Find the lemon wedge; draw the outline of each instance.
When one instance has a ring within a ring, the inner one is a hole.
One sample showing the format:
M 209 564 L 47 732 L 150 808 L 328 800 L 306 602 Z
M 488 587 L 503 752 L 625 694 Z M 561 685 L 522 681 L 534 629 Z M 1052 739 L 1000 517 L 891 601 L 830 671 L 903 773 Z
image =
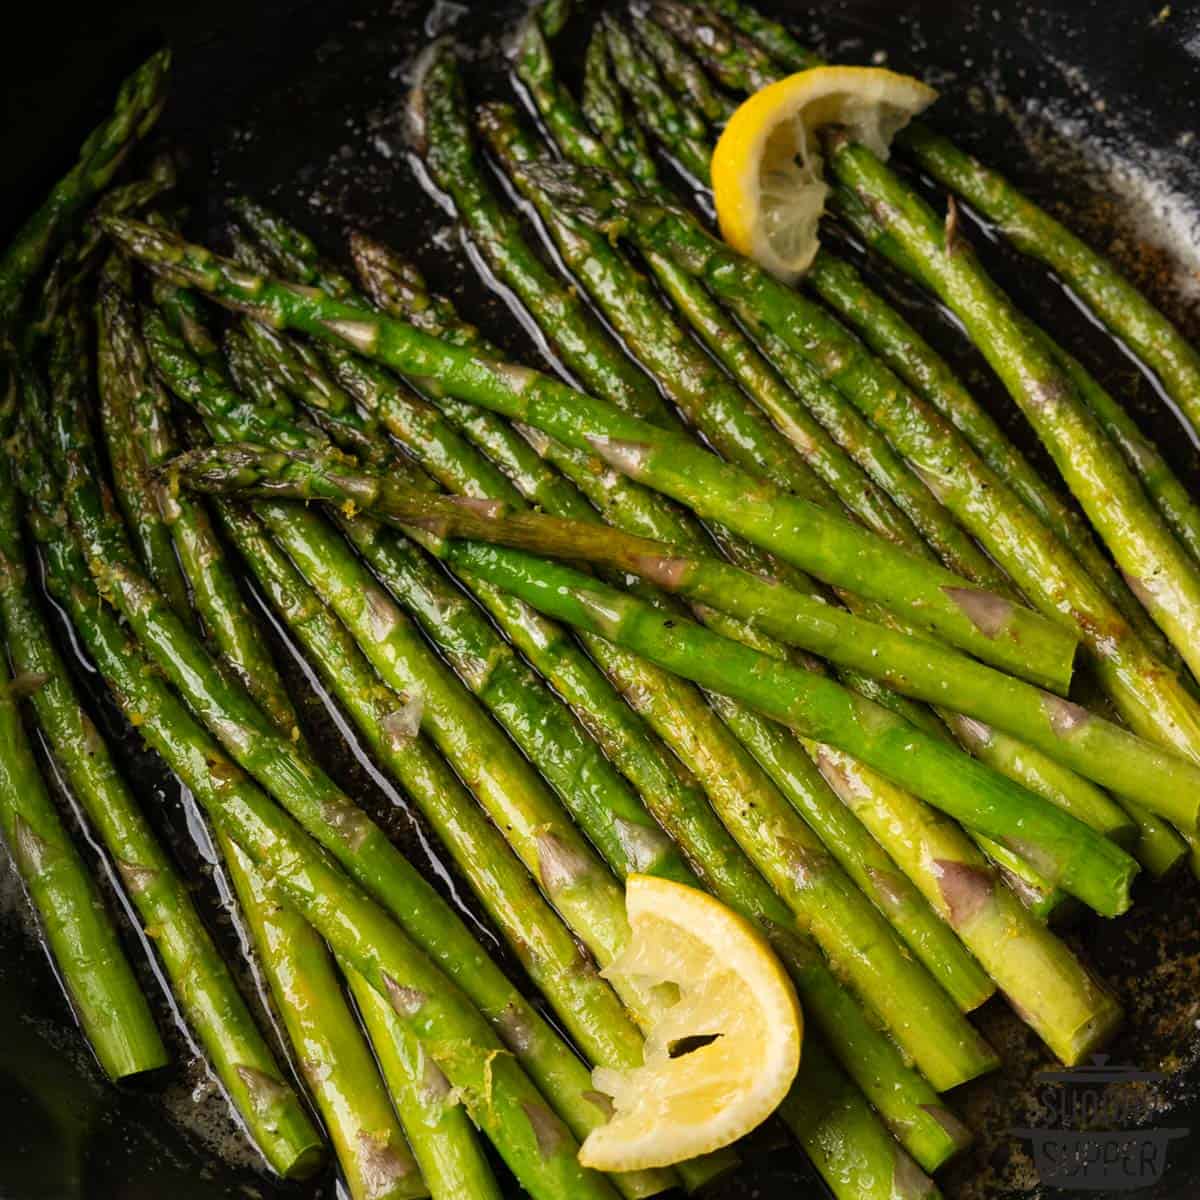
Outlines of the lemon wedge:
M 794 987 L 762 935 L 753 925 L 702 891 L 661 879 L 633 874 L 627 882 L 627 910 L 632 933 L 629 945 L 604 972 L 670 996 L 646 1037 L 643 1066 L 626 1072 L 598 1067 L 593 1074 L 593 1086 L 613 1099 L 614 1117 L 587 1137 L 578 1153 L 582 1164 L 605 1172 L 619 1172 L 662 1167 L 714 1151 L 744 1136 L 768 1117 L 788 1093 L 800 1061 L 803 1022 Z
M 818 250 L 818 225 L 828 193 L 816 131 L 828 125 L 846 126 L 852 137 L 886 160 L 893 136 L 937 98 L 937 93 L 919 80 L 881 68 L 823 66 L 797 73 L 766 87 L 747 99 L 731 117 L 712 156 L 711 177 L 720 230 L 729 244 L 787 282 L 794 282 L 810 265 Z

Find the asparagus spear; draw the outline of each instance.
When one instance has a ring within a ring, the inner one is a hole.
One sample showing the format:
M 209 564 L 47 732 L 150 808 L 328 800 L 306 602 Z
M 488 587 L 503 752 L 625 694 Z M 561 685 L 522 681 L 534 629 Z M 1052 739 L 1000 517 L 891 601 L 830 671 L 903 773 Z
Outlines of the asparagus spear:
M 30 745 L 20 710 L 21 696 L 52 685 L 44 672 L 26 674 L 21 657 L 13 656 L 17 676 L 10 675 L 8 661 L 0 658 L 0 769 L 0 831 L 40 920 L 48 948 L 78 1020 L 103 1070 L 113 1080 L 157 1068 L 167 1063 L 167 1055 L 150 1010 L 106 908 L 47 791 Z M 7 466 L 0 473 L 0 595 L 6 638 L 15 645 L 22 628 L 11 601 L 28 586 L 27 569 L 18 538 L 12 536 L 16 510 Z M 9 366 L 0 430 L 10 434 L 17 403 L 16 367 Z M 43 709 L 52 702 L 49 695 L 38 702 Z
M 166 687 L 87 581 L 88 569 L 81 551 L 64 536 L 63 514 L 55 507 L 53 492 L 41 485 L 38 536 L 46 541 L 49 583 L 68 610 L 85 646 L 128 715 L 139 718 L 142 734 L 192 790 L 215 822 L 243 848 L 273 885 L 387 1001 L 406 1029 L 428 1046 L 480 1128 L 489 1136 L 524 1187 L 538 1200 L 559 1200 L 565 1195 L 610 1200 L 614 1193 L 602 1177 L 578 1167 L 575 1140 L 553 1114 L 496 1033 L 456 986 L 359 887 L 348 881 L 293 820 L 251 784 Z M 423 945 L 474 989 L 496 970 L 454 915 L 435 896 L 419 875 L 392 872 L 388 881 L 410 901 L 403 915 L 409 926 L 424 929 Z M 497 995 L 513 996 L 493 1013 L 502 1026 L 537 1039 L 537 1017 L 497 972 Z M 530 1048 L 522 1037 L 519 1052 L 524 1058 Z
M 414 1197 L 428 1194 L 362 1037 L 355 1023 L 324 943 L 302 918 L 274 903 L 254 865 L 223 832 L 217 832 L 218 843 L 272 994 L 346 1178 L 351 1197 L 361 1200 L 377 1197 Z M 164 494 L 160 480 L 153 479 L 157 508 L 183 563 L 199 615 L 221 655 L 281 733 L 298 742 L 301 736 L 295 711 L 204 509 L 188 498 Z M 152 375 L 132 305 L 123 297 L 111 297 L 107 328 L 124 364 L 133 424 L 109 429 L 110 441 L 130 443 L 125 453 L 155 468 L 177 449 L 167 398 Z
M 11 677 L 5 664 L 0 675 L 0 731 L 7 751 L 0 758 L 0 819 L 10 854 L 41 921 L 41 927 L 54 962 L 85 1035 L 106 1074 L 116 1079 L 159 1068 L 168 1058 L 148 1006 L 107 911 L 48 794 L 26 736 L 19 709 L 20 685 L 33 686 L 36 682 Z M 11 572 L 14 565 L 6 561 L 4 570 Z
M 944 419 L 952 423 L 984 462 L 1053 531 L 1157 655 L 1167 656 L 1173 651 L 1096 542 L 1086 522 L 1042 477 L 962 384 L 949 365 L 892 306 L 865 285 L 859 272 L 848 262 L 821 251 L 806 276 L 806 282 L 912 390 L 933 405 Z
M 586 53 L 581 108 L 588 122 L 600 137 L 605 147 L 622 169 L 637 186 L 654 195 L 666 195 L 656 163 L 652 156 L 639 124 L 627 120 L 619 85 L 611 70 L 607 35 L 603 23 L 597 23 L 593 29 Z
M 699 63 L 687 53 L 681 53 L 680 44 L 666 33 L 663 27 L 643 14 L 633 13 L 631 19 L 638 38 L 652 57 L 666 84 L 676 93 L 686 97 L 694 108 L 711 124 L 718 125 L 727 121 L 737 106 L 736 101 L 716 88 Z
M 285 1177 L 302 1177 L 315 1171 L 322 1159 L 320 1139 L 301 1103 L 281 1077 L 275 1060 L 191 901 L 188 890 L 117 771 L 107 747 L 81 705 L 22 569 L 5 572 L 0 606 L 14 664 L 20 672 L 41 675 L 46 681 L 31 698 L 41 727 L 71 787 L 113 857 L 144 927 L 155 930 L 154 943 L 186 1021 L 199 1039 L 254 1140 L 271 1166 Z M 12 567 L 21 562 L 18 502 L 12 480 L 8 477 L 0 487 L 0 552 Z
M 1168 527 L 1195 560 L 1200 561 L 1200 507 L 1153 442 L 1142 433 L 1136 423 L 1114 398 L 1077 359 L 1030 323 L 1027 328 L 1045 347 L 1076 387 L 1080 396 L 1111 441 L 1118 446 L 1129 468 L 1138 478 Z
M 835 1196 L 859 1200 L 939 1200 L 940 1190 L 885 1133 L 848 1081 L 842 1077 L 814 1035 L 806 1031 L 804 1050 L 806 1088 L 793 1088 L 778 1109 L 780 1115 L 797 1136 Z
M 454 1097 L 449 1081 L 418 1040 L 403 1025 L 387 1002 L 360 974 L 347 964 L 347 978 L 402 1122 L 419 1162 L 433 1200 L 459 1200 L 460 1196 L 476 1200 L 501 1200 L 500 1191 L 486 1158 L 479 1147 L 469 1119 Z
M 958 238 L 952 254 L 945 254 L 945 232 L 929 206 L 868 151 L 836 138 L 830 165 L 837 178 L 871 205 L 873 222 L 899 244 L 909 268 L 962 316 L 971 308 L 965 327 L 1031 422 L 1074 493 L 1113 554 L 1140 600 L 1194 671 L 1200 664 L 1196 635 L 1200 618 L 1200 566 L 1190 559 L 1147 498 L 1139 482 L 1080 399 L 1072 381 L 1039 340 L 1029 336 L 1010 302 L 987 276 L 969 248 Z
M 705 0 L 704 12 L 710 11 L 725 18 L 731 26 L 745 36 L 740 44 L 745 48 L 747 39 L 756 44 L 792 71 L 801 71 L 823 63 L 818 55 L 805 47 L 782 25 L 767 18 L 743 0 Z
M 80 211 L 108 185 L 132 146 L 152 129 L 163 106 L 171 54 L 165 49 L 156 52 L 126 79 L 119 90 L 112 114 L 85 139 L 76 164 L 54 187 L 40 208 L 27 220 L 0 260 L 0 328 L 12 324 L 30 283 Z
M 707 178 L 709 155 L 706 143 L 707 125 L 699 115 L 678 104 L 662 82 L 654 62 L 610 14 L 602 17 L 608 54 L 618 85 L 628 93 L 637 89 L 643 99 L 646 122 L 657 139 L 670 146 L 676 162 L 699 184 Z
M 729 759 L 738 755 L 726 731 L 691 687 L 620 651 L 603 639 L 590 639 L 589 649 L 681 758 L 675 759 L 638 728 L 619 743 L 605 742 L 605 747 L 639 789 L 651 812 L 688 855 L 712 890 L 726 903 L 767 928 L 796 983 L 803 1002 L 843 1062 L 908 1149 L 928 1169 L 933 1170 L 964 1144 L 965 1133 L 948 1112 L 934 1110 L 925 1081 L 900 1063 L 891 1042 L 878 1034 L 836 982 L 816 951 L 796 945 L 796 934 L 782 935 L 793 919 L 720 823 L 700 792 L 699 777 L 710 790 L 728 784 L 726 795 L 747 799 L 751 780 L 729 769 Z M 380 246 L 359 237 L 355 244 L 356 259 L 385 310 L 410 319 L 428 331 L 484 353 L 492 352 L 474 328 L 464 324 L 446 300 L 429 295 L 419 275 Z M 887 1187 L 887 1171 L 869 1181 L 861 1166 L 848 1163 L 849 1141 L 837 1154 L 835 1129 L 862 1123 L 861 1100 L 852 1101 L 852 1091 L 826 1125 L 797 1120 L 790 1106 L 783 1111 L 837 1193 L 858 1198 L 870 1188 Z M 494 421 L 489 446 L 499 436 L 511 449 L 516 433 L 491 413 L 481 413 Z M 628 522 L 635 505 L 625 502 L 603 508 L 611 520 Z M 578 502 L 549 510 L 594 520 L 587 505 Z M 806 1068 L 802 1065 L 796 1088 L 808 1090 Z M 867 1142 L 879 1141 L 868 1120 L 863 1131 Z M 686 522 L 679 528 L 686 543 L 696 532 Z M 681 775 L 681 759 L 696 773 L 691 780 Z M 633 493 L 654 497 L 629 483 Z
M 66 243 L 54 259 L 42 285 L 36 313 L 27 325 L 27 338 L 45 336 L 66 299 L 94 270 L 100 256 L 109 246 L 95 219 L 89 219 L 78 233 Z M 176 185 L 175 162 L 168 154 L 161 154 L 152 162 L 145 177 L 107 190 L 95 205 L 95 213 L 133 214 L 142 211 Z
M 921 122 L 902 136 L 899 144 L 939 183 L 963 197 L 1024 253 L 1046 264 L 1068 283 L 1112 333 L 1129 345 L 1153 370 L 1194 429 L 1200 429 L 1200 356 L 1173 324 L 1112 263 L 1022 193 L 1002 175 L 978 161 Z
M 905 694 L 943 706 L 1018 735 L 1097 782 L 1169 810 L 1170 817 L 1191 828 L 1200 816 L 1197 769 L 1187 759 L 1148 743 L 1066 701 L 1000 673 L 933 642 L 881 626 L 726 563 L 606 527 L 513 510 L 500 501 L 485 503 L 427 496 L 397 480 L 359 471 L 339 458 L 299 453 L 281 454 L 250 447 L 197 452 L 171 464 L 187 485 L 216 492 L 247 488 L 285 496 L 318 497 L 337 504 L 349 503 L 400 524 L 419 524 L 443 536 L 495 541 L 539 554 L 590 562 L 637 575 L 706 607 L 727 609 L 794 646 L 879 677 Z M 1116 834 L 1127 824 L 1111 806 L 1096 806 L 1089 823 Z
M 736 21 L 724 19 L 719 5 L 705 6 L 699 9 L 678 0 L 654 0 L 651 9 L 654 18 L 672 35 L 696 50 L 722 85 L 734 91 L 756 92 L 774 82 L 779 73 L 777 65 L 753 37 L 746 34 Z M 809 66 L 819 65 L 814 60 Z
M 127 262 L 113 254 L 99 292 L 95 315 L 98 328 L 96 366 L 100 400 L 99 413 L 120 505 L 132 539 L 149 574 L 182 619 L 191 621 L 193 616 L 188 589 L 175 550 L 171 532 L 162 515 L 154 483 L 147 476 L 143 457 L 135 452 L 128 433 L 132 420 L 133 393 L 129 385 L 130 373 L 127 347 L 114 345 L 113 325 L 122 290 L 132 288 Z M 87 332 L 78 313 L 63 323 L 64 334 L 56 348 L 60 361 L 58 387 L 68 386 L 63 377 L 70 379 L 87 370 Z M 80 380 L 72 386 L 86 391 L 87 381 Z
M 530 370 L 492 361 L 430 337 L 412 327 L 242 269 L 153 228 L 123 219 L 105 218 L 107 230 L 152 270 L 228 304 L 246 307 L 278 324 L 353 349 L 408 374 L 430 376 L 461 398 L 536 427 L 569 444 L 598 454 L 619 471 L 669 494 L 799 567 L 910 615 L 918 626 L 938 631 L 951 642 L 1026 677 L 1035 675 L 1061 687 L 1069 670 L 1071 640 L 1062 630 L 940 569 L 931 568 L 801 500 L 786 495 L 695 446 L 691 440 L 619 413 L 613 407 Z
M 582 300 L 557 282 L 525 240 L 517 219 L 498 202 L 475 156 L 461 86 L 450 45 L 446 41 L 433 43 L 421 58 L 420 75 L 440 80 L 444 85 L 435 89 L 416 87 L 411 94 L 410 109 L 416 147 L 435 182 L 453 198 L 457 210 L 477 246 L 499 278 L 508 285 L 537 320 L 550 320 L 560 330 L 559 349 L 586 388 L 652 419 L 669 423 L 670 417 L 650 380 L 635 366 L 592 315 Z
M 223 831 L 218 838 L 260 963 L 263 968 L 306 1081 L 320 1111 L 353 1200 L 402 1200 L 430 1195 L 402 1133 L 375 1064 L 338 984 L 325 943 L 300 914 L 281 905 L 272 893 L 260 869 Z

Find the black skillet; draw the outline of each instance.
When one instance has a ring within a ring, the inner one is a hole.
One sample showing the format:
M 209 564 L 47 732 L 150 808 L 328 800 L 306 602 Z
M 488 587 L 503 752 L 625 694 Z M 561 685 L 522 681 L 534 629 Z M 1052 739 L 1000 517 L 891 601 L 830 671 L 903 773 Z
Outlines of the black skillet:
M 174 93 L 161 130 L 189 154 L 186 188 L 195 230 L 219 238 L 222 197 L 236 187 L 277 206 L 336 251 L 347 223 L 361 224 L 401 245 L 495 337 L 524 349 L 504 306 L 478 283 L 446 223 L 393 148 L 406 61 L 430 33 L 457 17 L 456 34 L 493 52 L 472 66 L 472 84 L 480 95 L 508 88 L 495 57 L 497 39 L 518 3 L 351 0 L 217 0 L 174 7 L 137 3 L 29 6 L 3 26 L 5 108 L 0 233 L 5 239 L 67 164 L 83 133 L 104 112 L 117 79 L 164 36 L 177 55 Z M 884 51 L 891 66 L 918 71 L 945 90 L 935 118 L 1111 250 L 1195 336 L 1200 322 L 1179 288 L 1180 244 L 1141 218 L 1156 207 L 1198 249 L 1200 229 L 1188 225 L 1189 197 L 1200 197 L 1200 160 L 1190 138 L 1200 123 L 1200 4 L 1195 0 L 1040 0 L 854 0 L 818 6 L 762 1 L 836 58 L 864 63 Z M 176 1068 L 136 1085 L 114 1088 L 102 1082 L 78 1039 L 48 964 L 30 932 L 23 902 L 4 859 L 0 868 L 0 1200 L 191 1200 L 202 1197 L 333 1197 L 334 1181 L 282 1186 L 259 1173 L 186 1043 L 176 1038 Z M 1128 1128 L 1196 1130 L 1170 1141 L 1162 1179 L 1148 1166 L 1114 1189 L 1057 1193 L 1195 1200 L 1200 1194 L 1200 886 L 1186 875 L 1163 886 L 1142 885 L 1134 914 L 1116 923 L 1086 922 L 1073 934 L 1130 1008 L 1129 1030 L 1112 1049 L 1112 1063 L 1165 1073 L 1166 1079 L 1121 1087 Z M 963 1200 L 1028 1195 L 1037 1182 L 1029 1141 L 1010 1132 L 1062 1124 L 1046 1106 L 1068 1094 L 1036 1076 L 1051 1065 L 999 1002 L 980 1016 L 1009 1066 L 956 1099 L 980 1138 L 976 1152 L 946 1173 L 945 1194 Z M 1077 310 L 1052 279 L 974 229 L 990 264 L 1024 304 L 1084 350 L 1194 485 L 1200 480 L 1195 448 L 1145 379 Z M 188 866 L 217 929 L 232 938 L 212 873 L 189 830 L 186 802 L 114 720 L 84 665 L 78 674 L 164 832 Z M 712 1189 L 713 1197 L 781 1200 L 825 1194 L 794 1146 L 769 1125 L 747 1143 L 742 1171 Z M 398 796 L 386 794 L 336 735 L 318 697 L 310 713 L 332 769 L 385 820 L 417 861 L 433 869 L 428 844 Z M 1031 450 L 1004 397 L 935 309 L 917 301 L 910 312 Z M 1129 199 L 1112 187 L 1113 162 L 1131 179 Z

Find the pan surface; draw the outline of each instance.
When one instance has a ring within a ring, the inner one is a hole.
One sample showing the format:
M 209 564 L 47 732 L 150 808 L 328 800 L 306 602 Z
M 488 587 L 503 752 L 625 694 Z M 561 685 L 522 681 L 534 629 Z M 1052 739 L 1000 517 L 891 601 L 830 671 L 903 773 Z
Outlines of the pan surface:
M 85 131 L 101 115 L 121 74 L 164 37 L 175 48 L 177 70 L 163 133 L 188 153 L 185 189 L 195 230 L 219 241 L 224 197 L 243 190 L 282 210 L 336 254 L 349 224 L 361 226 L 399 245 L 496 340 L 532 354 L 502 301 L 481 285 L 446 214 L 423 192 L 403 154 L 397 117 L 409 58 L 431 35 L 451 29 L 479 53 L 469 79 L 478 98 L 510 89 L 499 58 L 499 35 L 520 4 L 434 0 L 248 0 L 169 6 L 139 3 L 29 7 L 5 35 L 4 191 L 0 198 L 0 236 L 6 238 L 66 166 Z M 814 7 L 761 0 L 832 57 L 916 71 L 944 91 L 937 122 L 1115 255 L 1192 336 L 1200 341 L 1200 203 L 1200 154 L 1192 140 L 1200 121 L 1200 2 L 1189 0 L 1165 8 L 1139 0 L 903 0 L 846 0 Z M 259 1172 L 188 1041 L 175 1034 L 175 1066 L 156 1079 L 116 1089 L 103 1082 L 77 1035 L 6 858 L 0 855 L 0 1196 L 4 1200 L 137 1200 L 166 1197 L 333 1197 L 332 1177 L 304 1186 L 278 1184 Z M 1121 1189 L 1086 1194 L 1196 1200 L 1200 1184 L 1200 885 L 1188 874 L 1163 885 L 1141 884 L 1134 911 L 1120 922 L 1085 921 L 1072 934 L 1130 1012 L 1127 1031 L 1111 1049 L 1112 1062 L 1164 1077 L 1125 1085 L 1127 1128 L 1195 1131 L 1170 1141 L 1161 1180 L 1148 1168 Z M 994 1002 L 979 1017 L 1007 1066 L 953 1098 L 978 1136 L 977 1148 L 944 1177 L 948 1200 L 998 1200 L 1036 1190 L 1035 1140 L 1013 1130 L 1054 1131 L 1063 1091 L 1036 1076 L 1053 1065 L 1002 1003 Z M 971 228 L 988 264 L 1028 310 L 1084 352 L 1194 488 L 1200 485 L 1197 449 L 1148 381 L 1047 274 Z M 106 705 L 96 681 L 80 663 L 78 676 L 157 822 L 197 883 L 197 898 L 233 949 L 239 937 L 223 904 L 224 885 L 188 798 L 160 774 Z M 384 821 L 405 849 L 470 914 L 464 895 L 403 800 L 337 732 L 329 714 L 281 642 L 281 662 L 293 666 L 297 695 L 312 695 L 310 723 L 330 770 Z M 709 1193 L 719 1200 L 780 1200 L 824 1194 L 783 1132 L 769 1125 L 747 1143 L 744 1169 Z M 1047 471 L 1051 469 L 997 385 L 936 308 L 901 291 L 913 319 L 963 371 L 979 395 Z M 484 921 L 472 913 L 482 937 L 519 979 Z

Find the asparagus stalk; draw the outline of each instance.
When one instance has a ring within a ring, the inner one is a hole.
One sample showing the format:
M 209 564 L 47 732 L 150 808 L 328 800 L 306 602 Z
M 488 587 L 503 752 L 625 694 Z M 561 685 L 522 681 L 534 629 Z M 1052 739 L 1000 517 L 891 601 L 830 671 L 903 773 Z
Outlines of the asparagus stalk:
M 451 196 L 468 232 L 498 277 L 507 284 L 540 324 L 547 319 L 559 329 L 558 348 L 584 387 L 646 417 L 668 423 L 671 419 L 651 381 L 635 366 L 591 314 L 583 300 L 560 285 L 526 241 L 517 219 L 502 206 L 487 182 L 474 151 L 462 88 L 450 45 L 446 41 L 433 43 L 421 58 L 420 75 L 441 81 L 440 88 L 414 88 L 409 104 L 416 147 L 436 184 Z
M 114 1080 L 162 1067 L 168 1058 L 147 1003 L 102 900 L 51 801 L 27 739 L 19 709 L 20 679 L 12 679 L 5 664 L 0 675 L 0 729 L 7 752 L 0 759 L 0 818 L 9 852 L 37 913 L 51 955 L 85 1035 L 104 1071 Z M 5 562 L 6 573 L 13 571 L 13 564 Z
M 805 281 L 909 387 L 934 406 L 944 419 L 954 425 L 988 467 L 1056 534 L 1137 632 L 1159 656 L 1171 655 L 1171 648 L 1097 544 L 1086 522 L 1041 476 L 959 380 L 949 365 L 892 306 L 864 284 L 861 275 L 850 263 L 823 251 L 819 253 Z
M 270 1165 L 284 1177 L 305 1177 L 321 1163 L 321 1141 L 303 1106 L 285 1082 L 234 981 L 192 903 L 187 888 L 119 774 L 106 744 L 81 706 L 23 570 L 15 569 L 21 560 L 18 502 L 11 478 L 0 485 L 0 550 L 11 569 L 4 574 L 0 606 L 14 664 L 19 671 L 43 677 L 46 681 L 31 698 L 40 725 L 70 785 L 111 854 L 144 927 L 156 931 L 153 941 L 188 1026 L 194 1031 L 255 1142 Z
M 1200 507 L 1153 442 L 1142 433 L 1136 423 L 1114 398 L 1077 359 L 1030 323 L 1027 328 L 1050 353 L 1078 390 L 1079 395 L 1109 438 L 1120 450 L 1130 470 L 1135 474 L 1167 525 L 1194 560 L 1200 561 Z
M 627 92 L 638 91 L 644 103 L 643 116 L 654 137 L 670 148 L 676 162 L 700 185 L 708 176 L 709 151 L 706 144 L 707 125 L 698 114 L 678 104 L 663 83 L 654 62 L 615 19 L 606 13 L 602 20 L 609 57 L 618 85 Z
M 66 243 L 55 257 L 43 282 L 36 313 L 27 325 L 27 338 L 45 336 L 69 295 L 95 270 L 99 258 L 107 249 L 107 240 L 95 220 L 90 218 L 78 233 Z M 95 206 L 95 213 L 130 214 L 142 211 L 176 185 L 175 163 L 169 154 L 161 154 L 152 162 L 145 177 L 107 190 Z
M 1146 869 L 1157 880 L 1171 873 L 1187 856 L 1187 844 L 1182 836 L 1165 820 L 1150 812 L 1130 797 L 1117 794 L 1116 797 L 1133 819 L 1138 829 L 1138 837 L 1132 846 L 1132 851 Z M 1083 676 L 1079 692 L 1080 700 L 1085 706 L 1106 719 L 1114 722 L 1119 720 L 1109 700 L 1100 690 L 1094 677 Z
M 275 904 L 253 864 L 224 833 L 218 832 L 217 840 L 275 1002 L 355 1200 L 414 1197 L 428 1194 L 343 992 L 324 942 L 300 916 Z M 189 499 L 162 493 L 160 480 L 154 479 L 157 507 L 183 562 L 199 616 L 221 655 L 281 733 L 299 743 L 300 729 L 292 704 L 204 509 Z M 132 401 L 133 427 L 110 429 L 110 437 L 133 443 L 127 453 L 155 468 L 177 449 L 167 398 L 151 373 L 132 304 L 114 297 L 108 318 L 110 335 L 122 354 Z
M 346 964 L 347 979 L 393 1097 L 393 1101 L 411 1143 L 433 1200 L 457 1200 L 464 1196 L 476 1200 L 502 1200 L 499 1188 L 486 1158 L 480 1148 L 468 1117 L 456 1100 L 447 1078 L 419 1041 L 406 1030 L 388 1003 L 358 972 Z
M 899 244 L 909 268 L 962 316 L 971 307 L 967 330 L 1024 411 L 1145 607 L 1193 670 L 1200 666 L 1196 637 L 1200 615 L 1200 567 L 1188 557 L 1148 499 L 1140 483 L 1079 398 L 1074 383 L 1039 339 L 1030 336 L 1007 297 L 998 289 L 959 238 L 951 255 L 944 252 L 945 230 L 930 208 L 867 150 L 847 143 L 833 148 L 831 166 L 837 178 L 870 204 L 873 222 Z
M 84 141 L 76 164 L 53 188 L 41 207 L 27 220 L 0 260 L 0 327 L 12 325 L 28 287 L 80 211 L 107 186 L 134 144 L 151 130 L 163 106 L 171 56 L 165 48 L 155 53 L 122 83 L 112 113 Z
M 628 120 L 621 91 L 611 68 L 607 34 L 602 22 L 594 26 L 586 52 L 581 107 L 588 122 L 598 135 L 609 153 L 635 185 L 652 195 L 667 195 L 667 190 L 661 182 L 657 166 L 639 124 Z
M 278 903 L 261 872 L 226 833 L 219 834 L 223 853 L 257 954 L 306 1081 L 320 1111 L 353 1200 L 407 1200 L 431 1194 L 407 1145 L 375 1064 L 333 972 L 328 948 L 302 916 Z
M 699 10 L 679 0 L 654 0 L 651 9 L 654 19 L 673 36 L 696 50 L 722 85 L 734 91 L 756 92 L 774 82 L 779 74 L 778 67 L 753 36 L 747 36 L 735 21 L 725 19 L 718 5 L 705 6 Z
M 0 758 L 0 832 L 37 913 L 52 959 L 85 1035 L 105 1073 L 114 1080 L 157 1068 L 167 1063 L 167 1052 L 109 913 L 49 795 L 28 739 L 19 706 L 22 696 L 32 690 L 34 695 L 53 682 L 44 672 L 26 673 L 22 658 L 12 656 L 17 676 L 10 675 L 8 661 L 0 658 Z M 12 537 L 17 513 L 7 466 L 0 473 L 0 601 L 6 638 L 19 651 L 20 620 L 15 620 L 14 598 L 30 586 L 18 536 Z M 11 368 L 0 423 L 5 435 L 11 431 L 16 402 L 16 374 Z M 38 702 L 43 711 L 53 702 L 49 695 Z
M 821 1175 L 836 1196 L 856 1200 L 939 1200 L 940 1190 L 887 1135 L 851 1085 L 839 1072 L 812 1031 L 806 1032 L 803 1069 L 807 1088 L 793 1088 L 777 1111 L 799 1139 Z
M 690 103 L 710 124 L 719 125 L 727 121 L 737 107 L 737 102 L 716 88 L 697 60 L 682 50 L 679 42 L 668 34 L 663 27 L 643 14 L 633 13 L 631 18 L 637 37 L 652 57 L 666 84 L 676 93 L 687 98 Z
M 114 254 L 99 292 L 96 315 L 98 330 L 96 364 L 100 399 L 99 412 L 118 499 L 132 539 L 149 574 L 182 619 L 192 621 L 191 601 L 169 528 L 163 518 L 154 483 L 147 476 L 144 458 L 136 452 L 129 436 L 134 398 L 130 384 L 131 371 L 127 347 L 114 345 L 115 310 L 121 302 L 121 289 L 133 287 L 127 263 Z M 73 404 L 89 385 L 80 375 L 87 370 L 87 331 L 79 314 L 65 318 L 56 352 L 58 358 L 56 388 L 74 390 Z
M 697 781 L 700 777 L 711 790 L 727 784 L 726 796 L 748 798 L 750 780 L 729 769 L 729 759 L 738 757 L 726 731 L 691 686 L 619 651 L 603 639 L 590 639 L 588 647 L 663 738 L 672 744 L 678 760 L 637 727 L 618 742 L 605 741 L 605 747 L 639 789 L 650 811 L 696 865 L 707 885 L 726 903 L 765 926 L 798 986 L 802 1000 L 837 1054 L 903 1143 L 926 1169 L 933 1170 L 963 1146 L 966 1134 L 949 1113 L 933 1105 L 925 1081 L 901 1064 L 892 1043 L 873 1029 L 812 948 L 796 944 L 796 934 L 781 935 L 794 920 L 711 811 Z M 379 246 L 360 238 L 355 244 L 356 259 L 385 310 L 419 324 L 426 331 L 489 353 L 477 330 L 463 323 L 446 300 L 430 295 L 419 275 Z M 827 1126 L 795 1121 L 791 1108 L 783 1110 L 838 1195 L 861 1197 L 869 1187 L 886 1187 L 887 1171 L 869 1182 L 862 1167 L 848 1163 L 848 1141 L 837 1154 L 835 1129 L 862 1123 L 861 1099 L 854 1102 L 852 1090 Z M 481 413 L 495 422 L 492 432 L 511 448 L 516 433 L 491 413 Z M 587 505 L 577 501 L 548 511 L 594 520 Z M 611 521 L 628 521 L 634 505 L 625 502 L 605 509 Z M 879 1140 L 866 1121 L 864 1139 L 873 1144 Z M 809 1089 L 803 1064 L 796 1088 Z M 648 494 L 632 483 L 631 501 Z M 685 541 L 695 532 L 686 522 L 680 527 Z M 696 773 L 689 779 L 682 772 L 683 761 Z
M 1194 429 L 1200 429 L 1200 356 L 1173 324 L 1112 263 L 1022 193 L 1002 175 L 978 161 L 921 122 L 904 134 L 899 143 L 937 182 L 961 196 L 988 219 L 1024 253 L 1046 264 L 1067 282 L 1114 335 L 1124 341 L 1148 364 Z
M 123 219 L 106 218 L 106 229 L 152 270 L 222 301 L 249 308 L 278 324 L 352 349 L 409 374 L 431 376 L 461 398 L 533 426 L 575 447 L 596 453 L 621 472 L 670 495 L 795 565 L 911 616 L 915 623 L 990 661 L 1062 686 L 1069 671 L 1072 641 L 1062 630 L 940 569 L 931 567 L 797 498 L 786 495 L 695 446 L 691 439 L 658 429 L 539 373 L 482 358 L 424 334 L 418 329 L 242 269 L 153 228 Z
M 743 35 L 740 45 L 745 47 L 747 38 L 792 71 L 801 71 L 823 63 L 818 55 L 802 45 L 784 26 L 766 17 L 752 6 L 740 0 L 706 0 L 704 8 L 724 18 L 737 31 Z

